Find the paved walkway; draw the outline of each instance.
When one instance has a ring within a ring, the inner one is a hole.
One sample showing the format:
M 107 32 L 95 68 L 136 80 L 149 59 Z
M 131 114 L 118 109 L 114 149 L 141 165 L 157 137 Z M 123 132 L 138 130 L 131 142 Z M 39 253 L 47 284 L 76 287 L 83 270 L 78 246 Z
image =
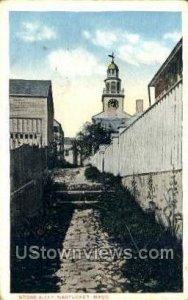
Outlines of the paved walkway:
M 73 293 L 84 292 L 91 293 L 102 292 L 106 293 L 113 292 L 119 293 L 127 291 L 126 286 L 129 282 L 123 276 L 120 270 L 125 261 L 123 257 L 119 258 L 113 258 L 110 254 L 115 248 L 117 252 L 118 245 L 113 243 L 110 240 L 108 234 L 104 232 L 100 225 L 100 218 L 99 213 L 96 208 L 82 206 L 82 208 L 75 209 L 67 232 L 62 247 L 62 251 L 66 251 L 67 257 L 65 254 L 61 261 L 61 265 L 58 271 L 54 275 L 58 277 L 59 280 L 58 285 L 60 293 Z M 66 184 L 67 189 L 71 191 L 78 190 L 101 190 L 102 186 L 98 183 L 94 183 L 91 181 L 86 179 L 84 175 L 85 167 L 80 168 L 66 169 L 59 169 L 55 170 L 53 178 L 54 182 L 62 183 Z
M 65 293 L 67 292 L 71 293 L 86 292 L 90 293 L 101 292 L 125 292 L 125 287 L 127 280 L 122 275 L 120 270 L 122 265 L 124 262 L 124 258 L 118 259 L 113 259 L 110 255 L 103 257 L 107 251 L 112 251 L 113 247 L 117 249 L 118 246 L 109 241 L 108 234 L 103 231 L 100 227 L 99 216 L 97 210 L 91 209 L 76 209 L 73 215 L 70 226 L 67 232 L 63 245 L 63 249 L 70 249 L 70 256 L 66 258 L 65 256 L 61 262 L 61 267 L 56 274 L 59 279 L 59 292 Z M 77 249 L 74 255 L 71 251 L 75 251 L 72 249 Z M 83 252 L 86 251 L 86 256 Z
M 72 168 L 60 169 L 56 169 L 53 173 L 53 181 L 57 183 L 62 183 L 66 184 L 67 189 L 70 190 L 99 190 L 103 187 L 102 186 L 100 183 L 92 182 L 91 180 L 87 180 L 84 174 L 85 172 L 86 167 L 79 167 L 77 168 Z

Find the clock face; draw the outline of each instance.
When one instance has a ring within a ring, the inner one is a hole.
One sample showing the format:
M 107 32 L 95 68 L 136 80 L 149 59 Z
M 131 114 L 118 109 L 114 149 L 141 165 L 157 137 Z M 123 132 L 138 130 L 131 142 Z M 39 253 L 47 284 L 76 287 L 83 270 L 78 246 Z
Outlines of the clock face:
M 108 107 L 110 108 L 114 108 L 117 109 L 119 105 L 117 100 L 115 99 L 110 99 L 108 103 Z

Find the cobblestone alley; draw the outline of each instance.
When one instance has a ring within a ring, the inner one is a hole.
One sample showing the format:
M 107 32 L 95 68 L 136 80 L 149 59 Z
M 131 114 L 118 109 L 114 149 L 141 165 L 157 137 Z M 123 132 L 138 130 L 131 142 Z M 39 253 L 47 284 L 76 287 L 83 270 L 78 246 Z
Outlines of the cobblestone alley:
M 92 201 L 89 208 L 86 207 L 76 208 L 73 214 L 72 219 L 64 240 L 62 248 L 67 251 L 68 257 L 63 257 L 60 269 L 55 273 L 59 279 L 58 285 L 61 292 L 89 292 L 93 293 L 98 292 L 121 292 L 125 291 L 125 284 L 128 280 L 123 277 L 120 270 L 125 261 L 124 261 L 123 257 L 114 259 L 112 255 L 108 255 L 116 248 L 117 250 L 117 244 L 114 244 L 110 239 L 107 233 L 102 230 L 100 223 L 99 213 L 97 209 L 92 207 Z M 85 178 L 84 174 L 85 168 L 76 169 L 61 171 L 57 172 L 54 177 L 54 181 L 60 183 L 63 181 L 67 186 L 68 190 L 76 190 L 85 189 L 92 191 L 101 188 L 100 184 L 93 183 Z
M 15 258 L 15 251 L 13 246 L 14 263 L 12 269 L 12 290 L 16 292 L 36 292 L 77 293 L 117 293 L 144 292 L 181 290 L 181 249 L 178 245 L 172 243 L 171 238 L 163 233 L 158 225 L 140 210 L 134 199 L 129 199 L 130 195 L 118 189 L 116 178 L 106 177 L 108 184 L 101 180 L 88 180 L 85 176 L 85 167 L 81 168 L 57 169 L 51 173 L 52 182 L 46 195 L 47 204 L 45 217 L 36 233 L 34 231 L 24 239 L 20 239 L 19 254 L 23 255 L 25 245 L 30 252 L 30 246 L 36 246 L 39 254 L 41 249 L 45 248 L 45 253 L 50 253 L 44 259 L 38 254 L 38 259 L 31 259 L 29 255 L 24 259 Z M 144 248 L 146 244 L 150 243 L 150 247 L 175 247 L 175 260 L 153 260 L 149 259 L 141 260 L 138 256 L 139 249 Z M 127 249 L 131 250 L 131 259 L 124 253 Z M 54 251 L 57 255 L 52 258 Z M 19 276 L 16 275 L 19 269 Z
M 102 231 L 99 225 L 98 214 L 97 210 L 89 209 L 76 209 L 73 215 L 70 226 L 66 235 L 63 245 L 63 249 L 77 249 L 77 258 L 73 259 L 72 257 L 62 259 L 61 268 L 58 270 L 57 275 L 60 279 L 60 292 L 67 292 L 124 292 L 126 280 L 122 275 L 120 271 L 122 263 L 124 263 L 123 259 L 115 260 L 108 255 L 102 262 L 97 255 L 101 250 L 105 255 L 105 251 L 111 250 L 117 246 L 111 243 L 109 240 L 108 234 Z M 86 255 L 82 252 L 86 250 Z

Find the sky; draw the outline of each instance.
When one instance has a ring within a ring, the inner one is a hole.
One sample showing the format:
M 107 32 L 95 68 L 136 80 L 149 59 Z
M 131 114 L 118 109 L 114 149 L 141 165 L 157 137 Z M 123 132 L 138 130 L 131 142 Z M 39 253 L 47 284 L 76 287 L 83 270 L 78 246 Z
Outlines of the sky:
M 135 99 L 143 99 L 145 109 L 149 106 L 148 99 L 147 85 L 165 60 L 181 37 L 182 33 L 181 22 L 181 13 L 175 12 L 67 12 L 20 12 L 12 11 L 9 16 L 10 28 L 10 78 L 51 80 L 52 84 L 55 118 L 61 123 L 66 136 L 74 136 L 81 128 L 85 122 L 90 121 L 92 116 L 102 111 L 102 104 L 101 99 L 107 67 L 110 61 L 108 54 L 115 52 L 115 62 L 119 67 L 122 86 L 125 90 L 125 99 L 124 108 L 127 113 L 135 114 Z

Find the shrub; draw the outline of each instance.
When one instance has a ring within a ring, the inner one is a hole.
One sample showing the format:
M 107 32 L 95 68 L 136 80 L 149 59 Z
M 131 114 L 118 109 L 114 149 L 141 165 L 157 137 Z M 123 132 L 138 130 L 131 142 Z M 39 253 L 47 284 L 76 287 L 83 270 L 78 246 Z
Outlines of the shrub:
M 101 175 L 101 174 L 96 167 L 88 167 L 85 171 L 85 177 L 89 180 L 96 180 L 98 181 Z

